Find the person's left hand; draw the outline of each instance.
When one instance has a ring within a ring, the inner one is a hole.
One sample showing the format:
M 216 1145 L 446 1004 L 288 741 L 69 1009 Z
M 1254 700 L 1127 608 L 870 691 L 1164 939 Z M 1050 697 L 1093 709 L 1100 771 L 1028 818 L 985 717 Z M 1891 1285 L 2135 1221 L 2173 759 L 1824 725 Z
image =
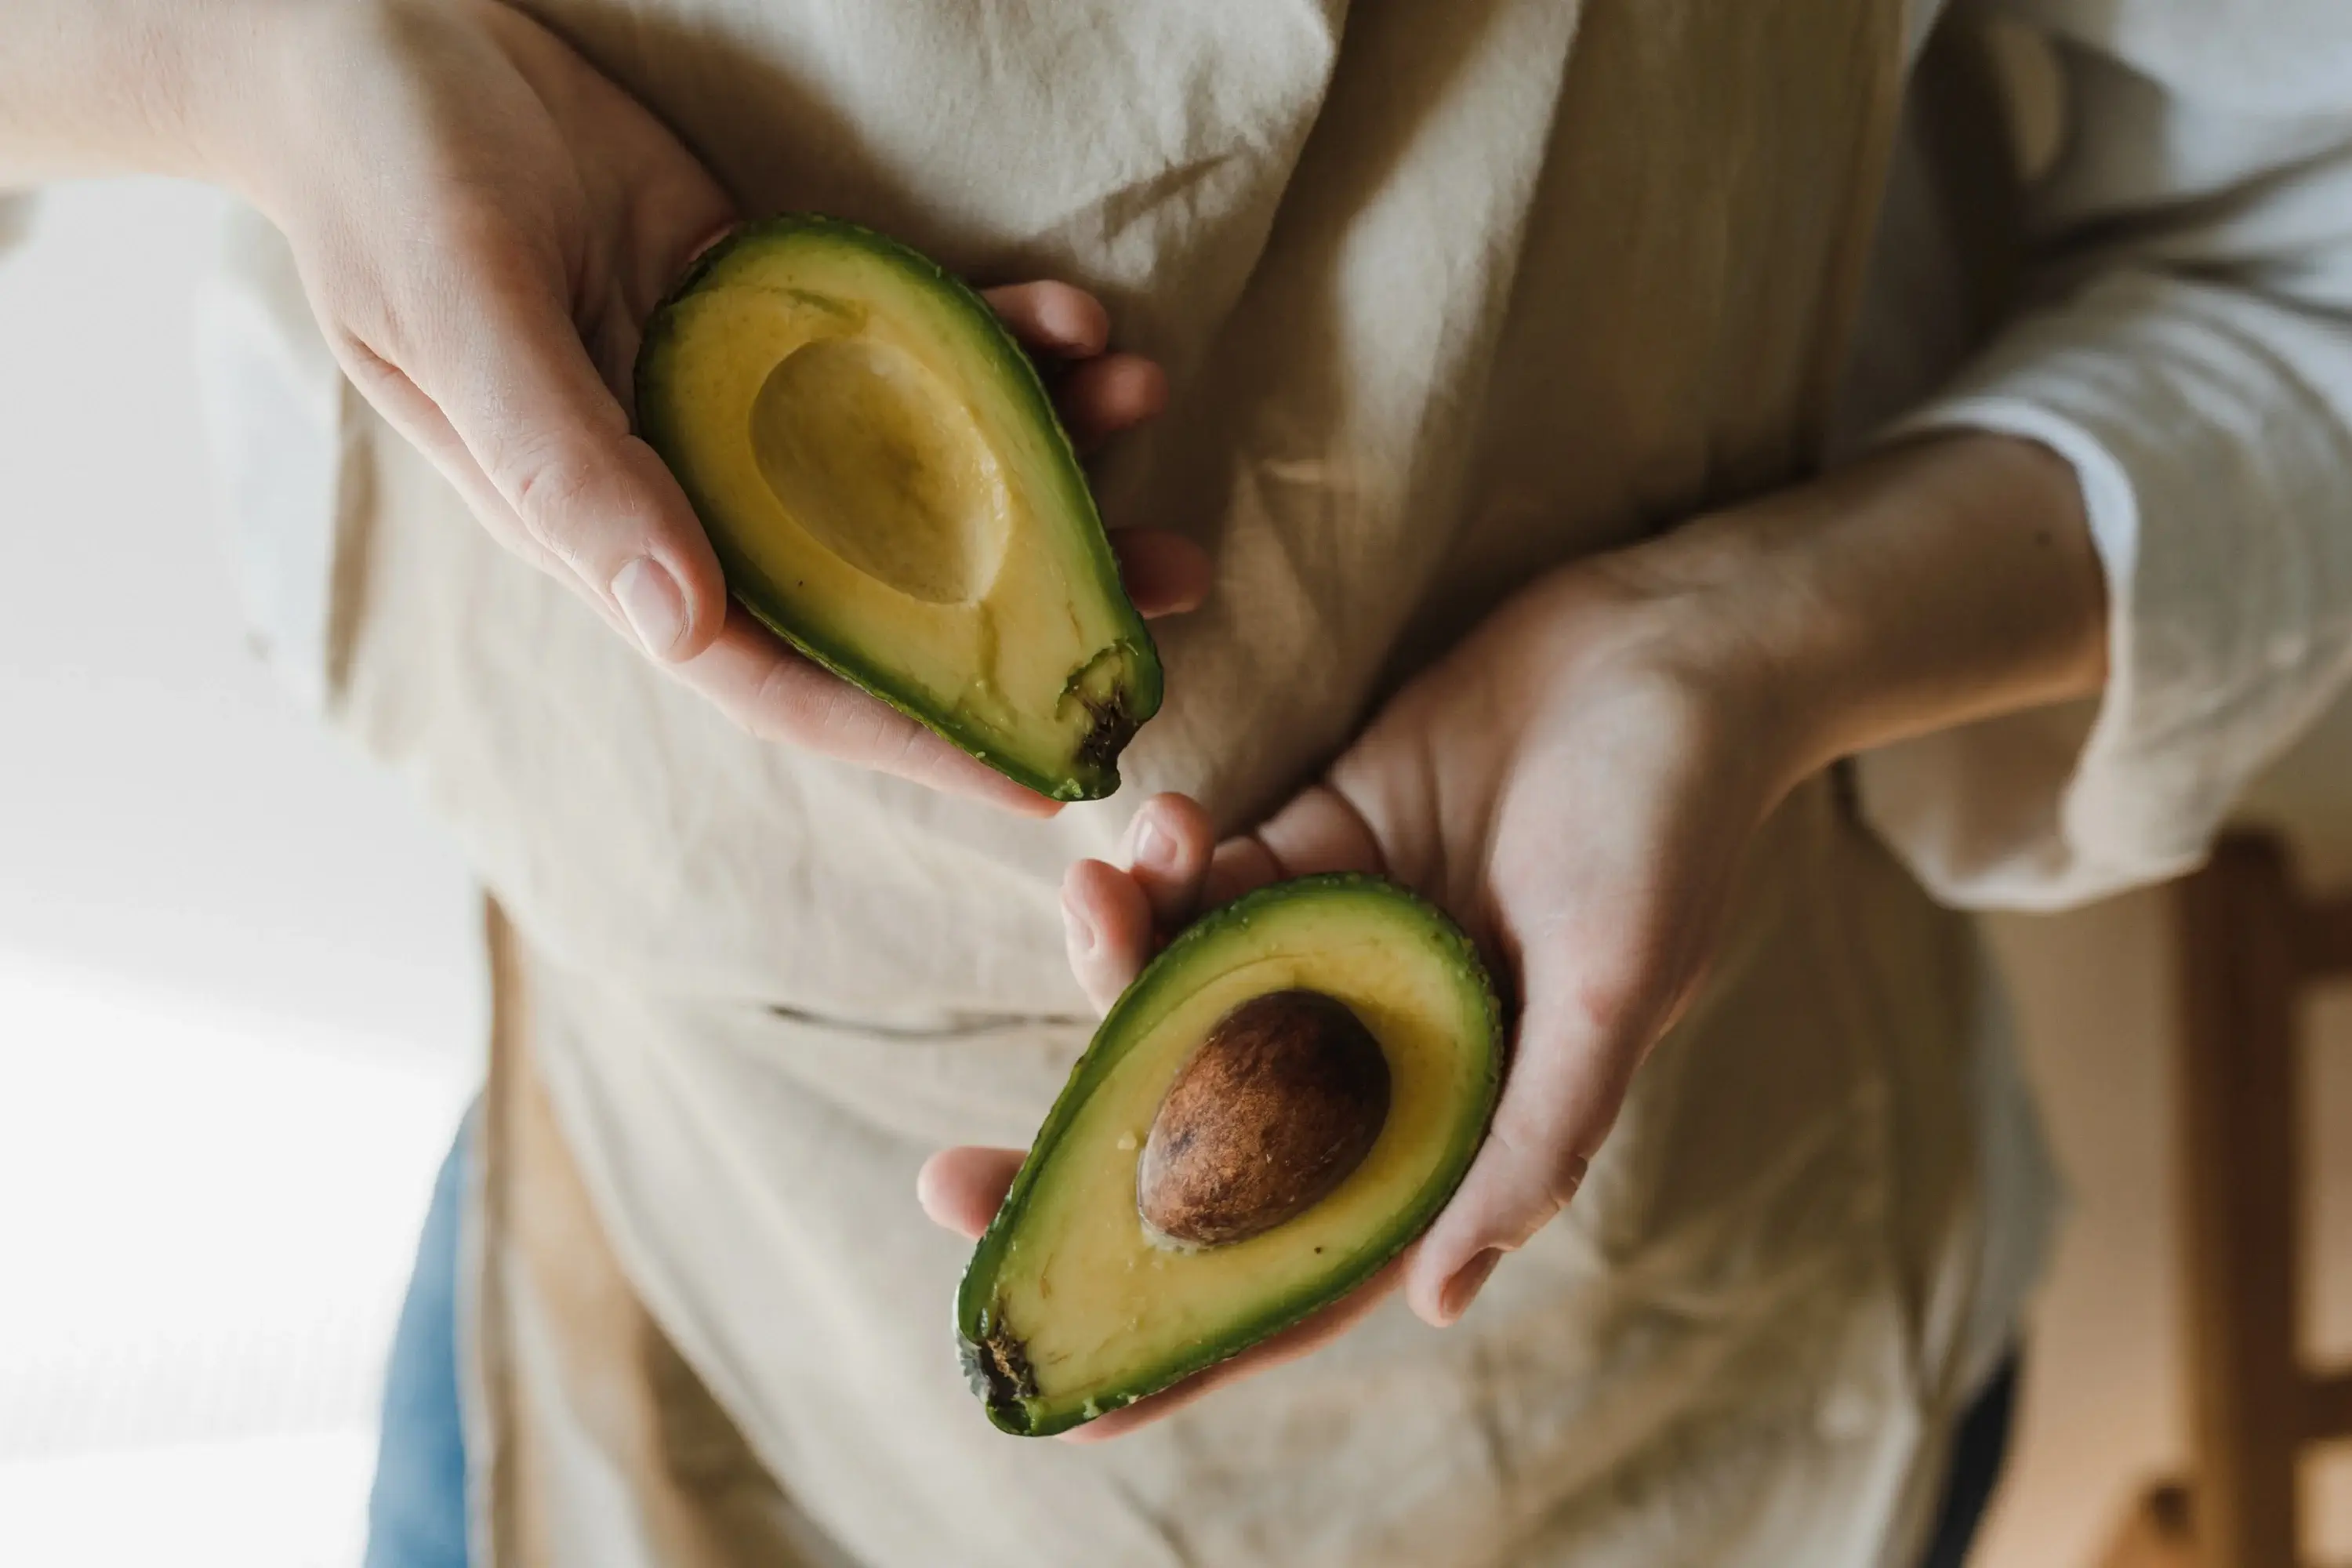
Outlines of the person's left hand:
M 1331 870 L 1384 871 L 1453 913 L 1491 959 L 1513 1005 L 1509 1069 L 1487 1139 L 1458 1191 L 1424 1236 L 1364 1289 L 1253 1351 L 1070 1434 L 1105 1438 L 1158 1418 L 1218 1385 L 1302 1354 L 1343 1331 L 1400 1285 L 1417 1315 L 1438 1327 L 1459 1319 L 1503 1255 L 1523 1246 L 1570 1201 L 1617 1114 L 1636 1068 L 1703 977 L 1749 838 L 1795 784 L 1841 754 L 1912 732 L 2096 690 L 2105 674 L 2103 592 L 2071 469 L 2039 447 L 2001 437 L 1959 436 L 1899 449 L 1835 477 L 1554 572 L 1508 601 L 1452 653 L 1402 690 L 1323 776 L 1252 832 L 1218 843 L 1204 811 L 1177 795 L 1148 801 L 1129 829 L 1127 868 L 1082 860 L 1063 885 L 1070 962 L 1093 1003 L 1106 1010 L 1163 941 L 1204 909 L 1275 879 Z M 962 1148 L 926 1164 L 918 1194 L 935 1223 L 976 1238 L 1001 1203 L 1022 1157 L 1017 1151 Z

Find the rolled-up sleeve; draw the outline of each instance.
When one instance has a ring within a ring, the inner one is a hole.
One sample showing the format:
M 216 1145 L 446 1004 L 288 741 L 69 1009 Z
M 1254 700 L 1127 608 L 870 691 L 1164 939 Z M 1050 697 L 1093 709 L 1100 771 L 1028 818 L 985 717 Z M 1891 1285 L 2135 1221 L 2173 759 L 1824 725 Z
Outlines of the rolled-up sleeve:
M 1972 907 L 2054 908 L 2170 876 L 2196 864 L 2245 784 L 2323 711 L 2352 676 L 2352 79 L 2337 98 L 2346 110 L 2276 115 L 2196 103 L 2192 84 L 2161 83 L 2074 40 L 2063 44 L 2076 121 L 2044 206 L 2053 253 L 2073 275 L 2058 300 L 2013 322 L 1980 359 L 1898 429 L 1968 427 L 2009 433 L 2045 444 L 2074 467 L 2108 589 L 2110 679 L 2099 700 L 2011 716 L 1910 741 L 1859 760 L 1864 815 L 1936 894 Z M 2281 26 L 2299 25 L 2296 5 L 2281 5 Z

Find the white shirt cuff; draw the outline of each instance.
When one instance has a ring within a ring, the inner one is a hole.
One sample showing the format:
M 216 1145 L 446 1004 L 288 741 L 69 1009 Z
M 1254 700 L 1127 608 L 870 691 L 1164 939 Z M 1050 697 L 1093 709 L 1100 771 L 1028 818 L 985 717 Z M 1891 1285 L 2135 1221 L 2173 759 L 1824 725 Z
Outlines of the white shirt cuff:
M 2008 433 L 2045 445 L 2074 466 L 2108 589 L 2110 681 L 2101 700 L 2013 715 L 1906 742 L 1860 759 L 1864 815 L 1937 897 L 1964 906 L 2049 909 L 2171 876 L 2197 863 L 2244 784 L 2326 706 L 2352 664 L 2352 331 L 2240 291 L 2142 273 L 2112 277 L 2065 307 L 2020 321 L 1939 400 L 1900 423 L 1894 435 L 1961 427 Z

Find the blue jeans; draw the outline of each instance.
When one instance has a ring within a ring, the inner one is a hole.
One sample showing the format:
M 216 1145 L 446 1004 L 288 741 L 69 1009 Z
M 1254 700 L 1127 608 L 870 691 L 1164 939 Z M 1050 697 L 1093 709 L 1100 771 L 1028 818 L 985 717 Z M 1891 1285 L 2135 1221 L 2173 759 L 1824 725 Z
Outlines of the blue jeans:
M 436 1177 L 409 1289 L 396 1326 L 386 1374 L 376 1473 L 370 1499 L 364 1568 L 466 1568 L 468 1560 L 466 1456 L 460 1414 L 457 1342 L 460 1226 L 467 1172 L 466 1158 L 476 1113 L 469 1112 Z
M 363 1568 L 467 1568 L 466 1462 L 459 1415 L 456 1337 L 459 1226 L 470 1115 L 436 1182 L 411 1289 L 399 1321 L 387 1376 L 378 1468 L 370 1507 L 370 1536 Z M 1962 1568 L 2006 1459 L 2021 1361 L 2014 1352 L 1961 1419 L 1934 1535 L 1921 1568 Z

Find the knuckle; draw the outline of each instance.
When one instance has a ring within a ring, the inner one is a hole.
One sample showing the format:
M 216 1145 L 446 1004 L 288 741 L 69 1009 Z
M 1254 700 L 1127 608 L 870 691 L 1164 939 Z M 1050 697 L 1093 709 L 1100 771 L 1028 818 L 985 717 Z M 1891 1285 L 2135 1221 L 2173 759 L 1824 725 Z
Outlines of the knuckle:
M 413 411 L 411 405 L 427 395 L 404 368 L 376 344 L 388 335 L 338 318 L 329 335 L 330 349 L 352 385 L 373 405 L 395 417 Z
M 869 760 L 877 749 L 874 720 L 854 689 L 793 653 L 779 654 L 759 679 L 750 700 L 747 727 L 760 739 L 792 744 L 849 762 Z
M 504 456 L 493 469 L 509 475 L 510 501 L 527 533 L 535 542 L 568 563 L 575 563 L 583 542 L 583 521 L 598 483 L 594 468 L 579 454 L 555 446 L 530 447 Z
M 1583 1183 L 1589 1162 L 1552 1129 L 1528 1125 L 1526 1118 L 1508 1114 L 1507 1110 L 1496 1115 L 1489 1138 L 1505 1152 L 1519 1179 L 1520 1190 L 1532 1201 L 1525 1235 L 1517 1235 L 1510 1245 L 1519 1245 L 1553 1215 L 1568 1206 Z
M 1665 1005 L 1674 988 L 1671 967 L 1672 943 L 1667 934 L 1637 910 L 1620 909 L 1610 921 L 1580 921 L 1545 931 L 1536 946 L 1558 981 L 1571 1028 L 1587 1037 L 1612 1039 L 1645 1028 Z
M 1570 994 L 1579 1023 L 1586 1029 L 1601 1035 L 1612 1035 L 1646 1011 L 1651 984 L 1647 964 L 1637 952 L 1612 952 L 1589 962 L 1583 973 L 1575 981 Z
M 811 729 L 811 718 L 804 670 L 781 657 L 761 676 L 751 695 L 744 719 L 745 726 L 758 740 L 801 744 Z

